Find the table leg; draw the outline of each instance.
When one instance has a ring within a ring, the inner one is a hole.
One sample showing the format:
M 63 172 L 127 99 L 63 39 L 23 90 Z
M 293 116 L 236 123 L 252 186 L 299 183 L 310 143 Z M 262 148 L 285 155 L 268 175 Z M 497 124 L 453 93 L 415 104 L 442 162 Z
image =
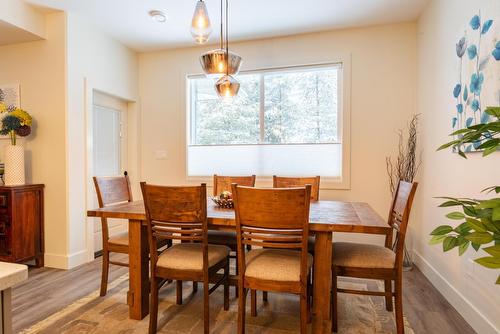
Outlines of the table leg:
M 0 334 L 12 334 L 12 329 L 11 306 L 11 287 L 0 292 L 0 312 L 1 310 L 0 319 Z
M 331 334 L 330 304 L 331 288 L 332 243 L 332 232 L 316 232 L 314 263 L 313 301 L 313 309 L 312 332 L 316 334 L 318 333 Z
M 149 312 L 149 250 L 147 234 L 147 227 L 143 225 L 140 220 L 129 220 L 129 290 L 127 300 L 129 307 L 129 316 L 131 319 L 142 320 Z

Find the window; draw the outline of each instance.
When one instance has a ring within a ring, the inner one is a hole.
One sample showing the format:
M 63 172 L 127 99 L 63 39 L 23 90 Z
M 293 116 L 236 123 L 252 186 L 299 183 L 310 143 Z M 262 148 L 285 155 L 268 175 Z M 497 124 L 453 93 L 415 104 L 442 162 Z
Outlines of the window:
M 296 67 L 276 70 L 251 71 L 238 74 L 237 78 L 241 84 L 239 94 L 235 98 L 228 100 L 221 100 L 214 91 L 214 81 L 203 76 L 188 76 L 188 104 L 190 108 L 188 120 L 188 176 L 208 176 L 215 173 L 236 175 L 255 174 L 259 176 L 286 175 L 319 175 L 338 179 L 342 178 L 342 129 L 341 92 L 342 65 Z

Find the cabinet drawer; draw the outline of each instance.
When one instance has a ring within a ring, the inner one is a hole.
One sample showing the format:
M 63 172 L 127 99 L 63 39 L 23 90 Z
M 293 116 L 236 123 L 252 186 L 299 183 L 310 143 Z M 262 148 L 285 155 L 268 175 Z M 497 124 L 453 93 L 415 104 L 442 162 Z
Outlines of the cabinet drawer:
M 0 215 L 0 255 L 11 255 L 12 253 L 12 230 L 10 221 L 8 216 Z
M 0 208 L 6 208 L 8 207 L 9 199 L 9 193 L 0 193 Z

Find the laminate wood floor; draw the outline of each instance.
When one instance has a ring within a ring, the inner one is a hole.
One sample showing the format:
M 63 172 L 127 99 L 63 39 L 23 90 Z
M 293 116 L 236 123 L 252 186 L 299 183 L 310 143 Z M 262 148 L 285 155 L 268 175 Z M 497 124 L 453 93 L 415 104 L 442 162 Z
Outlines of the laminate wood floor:
M 15 333 L 40 321 L 99 288 L 101 271 L 101 257 L 92 262 L 68 271 L 48 268 L 34 268 L 29 270 L 29 279 L 13 289 L 13 325 Z M 412 271 L 404 272 L 404 311 L 415 333 L 426 333 L 453 334 L 462 333 L 466 334 L 475 332 L 450 304 L 443 297 L 416 267 Z M 110 281 L 126 273 L 129 269 L 124 267 L 110 266 Z M 272 298 L 280 298 L 278 294 Z

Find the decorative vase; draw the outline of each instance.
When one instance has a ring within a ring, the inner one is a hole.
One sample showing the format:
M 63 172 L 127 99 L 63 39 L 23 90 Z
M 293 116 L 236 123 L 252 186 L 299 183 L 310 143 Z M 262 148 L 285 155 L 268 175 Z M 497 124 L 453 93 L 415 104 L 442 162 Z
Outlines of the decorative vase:
M 23 146 L 13 145 L 9 145 L 5 147 L 4 159 L 5 161 L 5 176 L 4 181 L 6 186 L 19 185 L 25 184 L 25 171 L 24 154 L 24 150 Z

